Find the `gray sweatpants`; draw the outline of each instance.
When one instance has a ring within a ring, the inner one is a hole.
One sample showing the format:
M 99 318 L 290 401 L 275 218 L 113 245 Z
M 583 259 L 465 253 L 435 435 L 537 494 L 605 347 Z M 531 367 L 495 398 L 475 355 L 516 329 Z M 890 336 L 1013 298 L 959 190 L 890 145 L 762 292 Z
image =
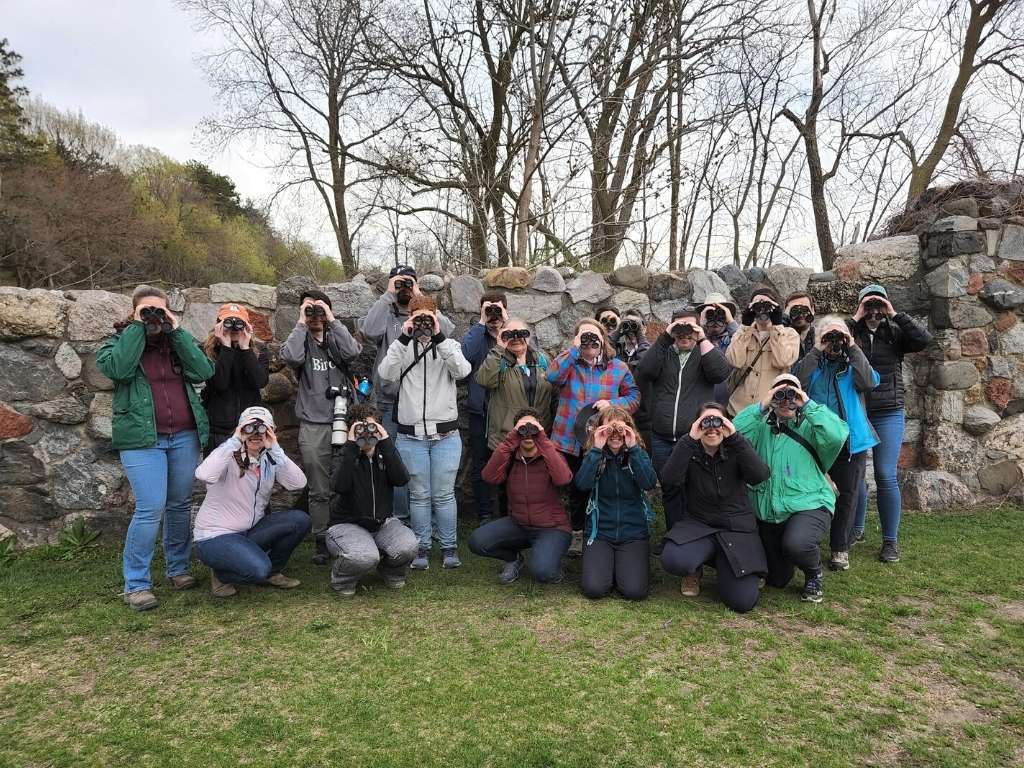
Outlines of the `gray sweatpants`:
M 327 531 L 326 541 L 328 550 L 335 558 L 331 572 L 331 585 L 335 590 L 353 586 L 364 576 L 379 566 L 383 578 L 387 581 L 397 581 L 405 578 L 408 566 L 417 554 L 418 542 L 416 535 L 396 518 L 392 517 L 387 519 L 376 533 L 371 533 L 359 525 L 344 523 L 331 526 Z
M 311 529 L 314 534 L 322 533 L 327 527 L 330 519 L 332 453 L 331 436 L 332 428 L 331 424 L 318 424 L 301 420 L 299 429 L 298 444 L 308 485 L 308 509 L 311 521 Z

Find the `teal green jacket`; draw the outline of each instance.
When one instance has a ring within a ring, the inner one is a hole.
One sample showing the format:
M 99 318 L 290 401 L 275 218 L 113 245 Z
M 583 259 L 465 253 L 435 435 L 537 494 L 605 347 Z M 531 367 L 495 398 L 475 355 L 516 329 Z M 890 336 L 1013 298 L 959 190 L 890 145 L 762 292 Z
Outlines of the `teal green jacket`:
M 740 412 L 734 420 L 735 428 L 749 440 L 760 457 L 770 466 L 771 474 L 767 480 L 750 489 L 750 496 L 758 519 L 770 523 L 783 523 L 796 512 L 824 507 L 834 514 L 835 494 L 830 483 L 806 448 L 784 433 L 776 433 L 766 422 L 766 414 L 761 411 L 760 403 L 754 403 Z M 810 401 L 803 408 L 803 417 L 794 430 L 814 447 L 824 467 L 829 469 L 842 449 L 849 435 L 849 428 L 843 420 L 824 405 Z
M 154 447 L 157 442 L 152 390 L 140 362 L 146 343 L 145 329 L 141 322 L 135 320 L 121 332 L 106 340 L 97 353 L 96 362 L 98 369 L 115 383 L 113 399 L 112 448 L 124 450 Z M 213 376 L 215 369 L 213 364 L 190 333 L 179 326 L 169 334 L 172 350 L 181 365 L 187 395 L 197 428 L 201 447 L 206 445 L 209 434 L 208 419 L 199 397 L 192 385 L 202 383 Z

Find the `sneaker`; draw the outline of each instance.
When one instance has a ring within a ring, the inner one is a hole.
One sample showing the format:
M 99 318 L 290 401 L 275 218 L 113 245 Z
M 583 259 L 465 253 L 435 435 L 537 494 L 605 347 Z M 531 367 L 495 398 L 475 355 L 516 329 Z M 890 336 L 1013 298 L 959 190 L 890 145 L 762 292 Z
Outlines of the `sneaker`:
M 462 564 L 458 554 L 457 549 L 454 548 L 442 549 L 443 559 L 443 568 L 448 569 L 452 569 L 460 567 Z
M 681 586 L 680 590 L 682 595 L 686 597 L 699 597 L 701 589 L 701 580 L 703 573 L 703 569 L 699 568 L 695 573 L 687 575 L 682 578 Z
M 332 587 L 333 590 L 338 597 L 346 598 L 355 596 L 356 592 L 356 584 L 339 587 Z
M 855 530 L 853 534 L 853 544 L 857 544 L 864 543 L 866 539 L 864 530 Z
M 896 541 L 884 540 L 879 555 L 879 560 L 884 563 L 895 563 L 900 561 L 900 549 Z
M 144 611 L 156 608 L 160 604 L 151 590 L 145 589 L 129 593 L 125 593 L 123 597 L 124 601 L 132 610 L 139 611 Z
M 845 571 L 850 568 L 849 557 L 849 553 L 845 551 L 832 552 L 832 554 L 829 563 L 829 568 L 834 571 Z
M 397 577 L 391 578 L 385 577 L 384 582 L 388 588 L 397 590 L 406 587 L 406 579 L 403 577 Z
M 264 583 L 282 589 L 293 589 L 301 585 L 301 581 L 297 579 L 285 576 L 282 572 L 272 573 Z
M 503 568 L 499 576 L 499 583 L 503 585 L 510 585 L 519 579 L 523 563 L 522 558 L 517 558 L 516 560 L 506 563 Z
M 820 573 L 815 575 L 807 575 L 805 578 L 805 584 L 801 593 L 801 600 L 806 602 L 819 603 L 823 602 L 823 585 Z
M 189 574 L 181 574 L 169 577 L 168 580 L 174 590 L 185 590 L 194 588 L 197 584 L 197 582 L 195 578 Z
M 410 568 L 416 570 L 427 570 L 429 567 L 429 556 L 430 550 L 426 548 L 421 547 L 418 551 L 416 558 L 410 563 Z
M 211 593 L 213 597 L 220 598 L 226 598 L 231 597 L 237 594 L 236 588 L 231 584 L 221 582 L 217 577 L 214 571 L 211 568 L 210 573 Z
M 575 529 L 572 533 L 570 546 L 567 552 L 568 555 L 572 557 L 582 557 L 583 541 L 583 530 L 576 531 Z

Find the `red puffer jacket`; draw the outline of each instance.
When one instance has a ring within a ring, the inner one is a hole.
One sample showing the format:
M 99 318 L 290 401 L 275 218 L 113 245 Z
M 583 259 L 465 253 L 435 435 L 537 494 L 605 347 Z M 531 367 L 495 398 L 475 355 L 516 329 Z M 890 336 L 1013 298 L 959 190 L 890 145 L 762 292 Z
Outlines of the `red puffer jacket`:
M 510 517 L 524 527 L 551 528 L 572 532 L 569 519 L 560 499 L 558 487 L 568 485 L 572 480 L 572 473 L 565 459 L 546 435 L 542 434 L 537 437 L 538 454 L 528 459 L 517 454 L 521 437 L 513 429 L 494 451 L 491 458 L 482 471 L 484 481 L 493 485 L 506 485 Z

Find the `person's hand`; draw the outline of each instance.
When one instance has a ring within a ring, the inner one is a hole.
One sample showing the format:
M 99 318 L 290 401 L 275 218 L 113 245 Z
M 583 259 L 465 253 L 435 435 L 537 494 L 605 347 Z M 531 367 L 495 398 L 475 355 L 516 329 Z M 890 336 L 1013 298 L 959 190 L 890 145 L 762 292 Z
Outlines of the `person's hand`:
M 326 322 L 330 323 L 334 321 L 335 317 L 329 305 L 325 301 L 320 300 L 313 302 L 318 306 L 322 307 L 325 313 L 326 318 Z
M 497 346 L 503 350 L 507 349 L 508 341 L 504 340 L 500 331 L 495 338 Z
M 299 325 L 305 326 L 307 323 L 305 312 L 306 307 L 314 304 L 314 299 L 307 297 L 301 304 L 299 308 L 299 315 L 297 323 Z
M 801 407 L 805 405 L 809 399 L 808 395 L 799 387 L 792 387 L 795 389 L 797 396 L 797 405 Z
M 700 424 L 703 417 L 699 415 L 692 424 L 688 436 L 695 440 L 699 441 L 703 435 L 704 430 L 701 428 Z
M 889 300 L 878 296 L 878 300 L 883 304 L 885 313 L 889 319 L 895 317 L 896 311 Z
M 866 313 L 865 306 L 864 307 L 866 299 L 861 301 L 857 308 L 856 312 L 853 316 L 853 321 L 858 322 L 863 319 Z
M 581 350 L 581 340 L 582 330 L 576 334 L 571 345 Z
M 375 419 L 368 419 L 367 421 L 376 425 L 378 433 L 378 439 L 381 440 L 387 439 L 389 435 L 381 423 Z
M 386 292 L 394 296 L 398 295 L 397 294 L 397 289 L 395 284 L 397 280 L 401 279 L 405 279 L 405 276 L 397 275 L 390 278 L 387 285 Z
M 215 324 L 212 331 L 215 339 L 219 341 L 222 346 L 229 347 L 231 346 L 227 331 L 223 326 L 223 321 L 218 320 Z
M 179 321 L 175 313 L 168 309 L 164 311 L 170 324 L 173 331 L 179 327 Z
M 713 306 L 718 309 L 721 309 L 725 314 L 726 323 L 727 325 L 733 322 L 734 320 L 731 310 L 725 305 L 716 303 Z
M 595 448 L 602 449 L 605 447 L 610 429 L 609 425 L 604 425 L 596 428 L 593 433 L 593 444 Z
M 797 388 L 792 383 L 784 382 L 771 388 L 762 399 L 761 404 L 763 410 L 770 408 L 775 392 L 788 387 L 793 388 Z
M 723 414 L 718 414 L 723 423 L 721 428 L 725 438 L 735 434 L 736 429 L 733 423 Z
M 705 332 L 702 326 L 699 323 L 693 326 L 694 329 L 691 337 L 697 345 L 698 344 L 707 339 Z
M 239 332 L 239 348 L 243 350 L 247 350 L 250 348 L 250 344 L 253 337 L 253 330 L 251 325 L 247 322 L 245 322 L 245 327 Z
M 623 429 L 624 435 L 624 440 L 627 447 L 631 448 L 637 445 L 637 437 L 635 431 L 627 425 L 624 425 Z
M 413 334 L 413 327 L 412 318 L 408 317 L 405 321 L 402 326 L 403 334 L 411 337 Z
M 599 400 L 594 403 L 593 406 L 598 412 L 602 411 L 610 406 L 612 404 L 607 400 Z
M 268 449 L 275 447 L 278 443 L 275 431 L 269 424 L 266 425 L 266 432 L 264 436 L 264 441 Z
M 239 441 L 244 444 L 245 441 L 245 437 L 242 431 L 242 425 L 238 425 L 235 430 L 232 436 Z
M 413 281 L 412 290 L 414 296 L 421 296 L 423 295 L 418 284 L 418 280 L 414 278 L 406 276 Z
M 348 429 L 346 433 L 346 443 L 356 443 L 355 431 L 355 427 L 363 422 L 356 421 L 348 425 Z

